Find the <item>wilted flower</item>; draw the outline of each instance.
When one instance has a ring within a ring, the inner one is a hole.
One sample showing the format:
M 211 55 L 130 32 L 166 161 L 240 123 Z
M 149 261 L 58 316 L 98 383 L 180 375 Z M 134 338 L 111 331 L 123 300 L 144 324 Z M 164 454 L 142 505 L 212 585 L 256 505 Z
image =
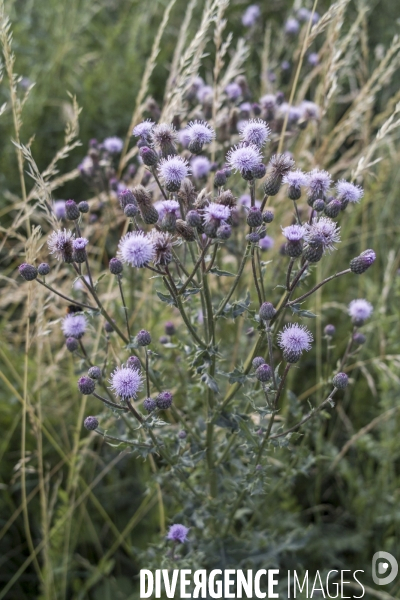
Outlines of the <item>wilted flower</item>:
M 123 142 L 121 138 L 114 136 L 113 137 L 109 137 L 104 140 L 103 143 L 104 148 L 109 152 L 109 153 L 114 154 L 120 153 L 123 147 Z
M 163 266 L 167 265 L 171 262 L 173 258 L 172 249 L 173 243 L 173 239 L 170 234 L 158 231 L 154 229 L 151 233 L 151 238 L 153 245 L 154 252 L 154 256 L 153 261 L 155 265 L 159 265 Z
M 236 146 L 229 151 L 226 157 L 227 162 L 230 167 L 241 174 L 245 178 L 249 177 L 252 178 L 252 170 L 262 161 L 262 157 L 259 148 L 253 145 L 242 145 L 240 146 Z
M 239 130 L 241 139 L 244 143 L 256 146 L 256 147 L 261 148 L 265 145 L 266 142 L 269 138 L 270 130 L 264 120 L 260 119 L 251 119 L 240 126 Z
M 151 133 L 153 142 L 156 148 L 160 150 L 161 156 L 166 157 L 175 155 L 176 153 L 175 143 L 177 139 L 177 133 L 173 125 L 161 123 L 154 126 Z
M 123 262 L 139 268 L 143 267 L 154 258 L 154 247 L 152 239 L 142 232 L 129 232 L 121 238 L 118 248 L 118 256 Z
M 188 528 L 181 524 L 175 524 L 171 526 L 170 527 L 167 535 L 167 539 L 176 542 L 183 543 L 186 541 L 189 530 Z
M 49 237 L 47 243 L 50 253 L 55 255 L 57 259 L 62 260 L 68 263 L 73 262 L 73 246 L 74 234 L 69 230 L 64 229 L 52 232 Z
M 242 16 L 242 24 L 246 27 L 253 27 L 256 23 L 259 18 L 261 13 L 260 8 L 258 5 L 254 4 L 249 6 L 248 6 Z
M 278 344 L 283 350 L 285 360 L 290 363 L 293 363 L 298 361 L 303 351 L 307 351 L 311 349 L 311 342 L 313 341 L 313 337 L 310 331 L 305 326 L 296 324 L 287 324 L 284 328 L 278 335 Z
M 335 249 L 334 244 L 340 241 L 340 229 L 334 221 L 326 217 L 322 217 L 318 218 L 314 218 L 311 224 L 306 224 L 305 227 L 306 232 L 305 235 L 305 239 L 309 245 L 321 245 L 324 251 L 331 251 Z
M 166 186 L 167 190 L 172 191 L 178 191 L 182 181 L 189 173 L 188 161 L 180 156 L 168 156 L 168 158 L 161 159 L 158 168 L 159 174 Z
M 62 320 L 62 330 L 65 337 L 68 338 L 73 337 L 71 338 L 79 339 L 83 336 L 86 330 L 87 325 L 87 321 L 85 315 L 75 314 L 69 314 Z
M 190 164 L 193 176 L 197 179 L 201 179 L 205 178 L 209 174 L 211 167 L 211 163 L 206 156 L 197 156 L 192 159 Z
M 277 194 L 281 186 L 283 178 L 292 168 L 294 166 L 295 162 L 288 153 L 272 155 L 268 165 L 268 176 L 264 184 L 264 190 L 267 195 L 272 196 Z
M 116 395 L 123 399 L 136 398 L 138 392 L 141 388 L 143 383 L 143 377 L 139 371 L 123 365 L 121 367 L 117 367 L 111 375 L 111 379 L 109 380 L 111 384 L 110 388 L 113 390 Z

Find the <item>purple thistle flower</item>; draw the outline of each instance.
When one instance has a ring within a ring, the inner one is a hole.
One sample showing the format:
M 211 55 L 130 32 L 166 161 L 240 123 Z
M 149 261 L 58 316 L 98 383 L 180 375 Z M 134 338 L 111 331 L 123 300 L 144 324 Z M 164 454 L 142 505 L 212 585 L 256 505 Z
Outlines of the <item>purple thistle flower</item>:
M 289 126 L 294 124 L 301 119 L 302 115 L 302 110 L 298 107 L 289 105 L 287 102 L 283 102 L 279 107 L 278 117 L 283 120 L 288 113 L 288 119 L 287 121 Z
M 186 130 L 190 138 L 190 142 L 198 143 L 202 145 L 211 143 L 211 142 L 215 137 L 215 131 L 207 122 L 203 121 L 193 121 L 189 122 Z
M 138 391 L 142 388 L 143 378 L 139 370 L 122 365 L 121 367 L 117 367 L 111 375 L 111 379 L 109 381 L 111 384 L 110 389 L 118 396 L 123 399 L 136 398 Z
M 122 262 L 127 263 L 134 267 L 140 268 L 144 266 L 154 258 L 154 246 L 151 238 L 142 232 L 128 232 L 125 236 L 121 238 L 118 248 L 118 256 Z
M 260 98 L 260 103 L 262 107 L 263 108 L 268 111 L 273 111 L 276 107 L 277 103 L 276 102 L 276 96 L 272 94 L 267 94 Z
M 160 201 L 155 204 L 155 206 L 159 214 L 159 220 L 162 220 L 166 214 L 174 214 L 175 216 L 179 216 L 180 210 L 179 202 L 175 200 L 167 200 L 163 201 Z
M 87 325 L 87 321 L 85 315 L 73 314 L 69 314 L 62 320 L 62 329 L 63 333 L 66 338 L 71 338 L 80 339 L 84 334 L 86 330 Z
M 282 229 L 283 234 L 289 241 L 293 242 L 297 242 L 301 240 L 305 237 L 305 231 L 303 226 L 295 224 L 293 224 Z
M 324 251 L 331 251 L 335 249 L 334 243 L 340 242 L 340 229 L 334 221 L 326 217 L 318 218 L 314 218 L 311 225 L 307 224 L 305 225 L 306 231 L 304 238 L 310 244 L 317 243 L 323 247 Z
M 318 53 L 314 52 L 312 52 L 308 55 L 307 59 L 308 63 L 312 66 L 314 67 L 318 65 L 319 61 L 319 58 Z
M 286 22 L 285 24 L 285 28 L 284 29 L 286 34 L 290 35 L 294 35 L 297 34 L 300 28 L 299 22 L 293 17 L 289 17 Z
M 306 174 L 299 169 L 293 171 L 289 171 L 283 178 L 281 183 L 289 185 L 289 198 L 295 199 L 299 199 L 301 194 L 301 187 L 307 185 L 308 179 Z
M 175 524 L 171 526 L 170 527 L 167 535 L 167 539 L 176 542 L 183 543 L 186 541 L 188 534 L 189 530 L 188 528 L 181 524 Z
M 348 309 L 348 314 L 354 319 L 358 321 L 364 321 L 371 316 L 373 311 L 373 307 L 371 303 L 364 299 L 355 299 L 350 302 Z
M 268 250 L 272 249 L 274 245 L 274 241 L 273 238 L 267 235 L 260 239 L 259 244 L 260 249 L 265 251 Z
M 301 110 L 302 114 L 302 118 L 306 119 L 307 120 L 312 120 L 310 119 L 318 120 L 320 117 L 320 109 L 318 105 L 313 102 L 305 100 L 300 103 L 299 108 Z
M 219 204 L 215 203 L 211 203 L 203 209 L 203 219 L 206 224 L 214 220 L 219 222 L 226 221 L 229 217 L 231 212 L 229 207 Z
M 287 324 L 284 328 L 278 335 L 278 344 L 283 351 L 290 352 L 301 353 L 304 351 L 309 351 L 311 348 L 311 342 L 313 341 L 313 337 L 310 331 L 305 326 L 297 324 Z
M 55 215 L 58 220 L 66 219 L 66 215 L 65 200 L 55 200 L 53 204 L 53 211 Z
M 179 130 L 177 135 L 179 143 L 185 148 L 187 148 L 191 140 L 190 132 L 189 131 L 187 127 L 186 128 Z
M 103 141 L 103 145 L 106 150 L 110 153 L 112 154 L 116 154 L 120 153 L 123 147 L 123 143 L 122 139 L 116 136 L 111 136 L 113 137 L 108 137 Z
M 88 239 L 81 237 L 73 240 L 73 242 L 72 242 L 74 250 L 79 250 L 77 251 L 84 250 L 89 242 Z
M 231 168 L 237 172 L 239 171 L 242 175 L 251 172 L 262 161 L 262 157 L 259 148 L 253 145 L 242 145 L 231 148 L 226 157 L 226 161 Z
M 213 89 L 211 86 L 207 85 L 203 85 L 198 88 L 196 95 L 198 100 L 201 104 L 203 104 L 211 101 L 213 97 Z
M 234 101 L 238 99 L 242 94 L 242 90 L 239 84 L 235 82 L 231 82 L 226 86 L 225 91 L 226 94 L 229 100 Z
M 135 137 L 139 137 L 142 141 L 147 142 L 151 140 L 151 134 L 153 127 L 156 124 L 149 119 L 142 122 L 135 126 L 133 130 L 133 134 Z
M 64 229 L 52 232 L 49 237 L 47 243 L 50 253 L 55 255 L 58 260 L 63 260 L 67 262 L 72 262 L 73 242 L 74 238 L 74 234 L 69 230 Z
M 211 163 L 207 157 L 203 156 L 195 156 L 191 161 L 191 168 L 193 176 L 197 179 L 201 179 L 206 177 L 210 171 L 211 167 Z
M 172 185 L 175 189 L 180 187 L 182 180 L 189 175 L 189 169 L 187 160 L 179 156 L 168 156 L 168 158 L 161 159 L 158 168 L 159 175 L 167 187 L 167 188 Z
M 308 182 L 308 197 L 313 200 L 321 198 L 323 199 L 331 184 L 332 179 L 330 174 L 324 170 L 315 169 L 307 174 Z
M 338 196 L 338 200 L 342 201 L 346 203 L 357 203 L 360 201 L 364 194 L 363 188 L 359 185 L 353 184 L 344 180 L 339 180 L 336 184 L 336 191 Z
M 242 16 L 242 24 L 246 27 L 252 27 L 255 25 L 261 14 L 260 8 L 258 5 L 254 4 L 249 6 L 248 6 Z
M 249 194 L 243 194 L 238 200 L 238 204 L 244 207 L 249 208 L 251 205 L 251 198 Z M 261 203 L 260 199 L 255 201 L 255 205 L 258 209 L 259 208 L 261 207 Z
M 244 143 L 256 146 L 256 147 L 261 148 L 265 145 L 266 141 L 269 139 L 270 129 L 267 125 L 264 120 L 260 119 L 251 119 L 240 126 L 239 130 L 241 139 Z

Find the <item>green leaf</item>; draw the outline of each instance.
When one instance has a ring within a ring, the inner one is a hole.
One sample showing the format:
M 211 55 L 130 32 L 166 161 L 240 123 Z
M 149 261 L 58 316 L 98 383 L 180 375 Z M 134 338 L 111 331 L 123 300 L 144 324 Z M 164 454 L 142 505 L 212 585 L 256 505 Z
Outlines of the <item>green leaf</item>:
M 316 318 L 315 314 L 311 312 L 306 310 L 303 310 L 299 307 L 302 305 L 298 304 L 294 304 L 290 306 L 293 312 L 293 313 L 301 317 L 310 318 Z
M 233 384 L 237 382 L 243 384 L 247 381 L 248 377 L 244 372 L 235 367 L 235 368 L 232 372 L 228 373 L 229 383 Z
M 216 274 L 218 276 L 224 276 L 231 277 L 235 277 L 236 275 L 227 271 L 221 270 L 216 267 L 214 267 L 210 269 L 210 273 Z
M 177 305 L 173 297 L 169 294 L 164 294 L 158 291 L 156 291 L 157 294 L 161 301 L 176 307 Z

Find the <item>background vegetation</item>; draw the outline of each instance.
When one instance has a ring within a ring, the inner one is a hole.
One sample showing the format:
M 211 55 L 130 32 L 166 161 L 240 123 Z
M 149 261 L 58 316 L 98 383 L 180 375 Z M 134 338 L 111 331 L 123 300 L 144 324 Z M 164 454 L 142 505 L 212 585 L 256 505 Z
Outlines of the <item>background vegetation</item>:
M 16 132 L 10 101 L 10 86 L 5 72 L 0 91 L 0 104 L 8 103 L 0 122 L 0 202 L 2 267 L 0 305 L 0 421 L 2 432 L 0 439 L 0 586 L 13 582 L 4 598 L 82 599 L 137 598 L 135 574 L 152 560 L 151 544 L 160 545 L 170 518 L 179 510 L 172 497 L 163 497 L 150 465 L 105 444 L 82 429 L 82 420 L 89 410 L 76 391 L 76 370 L 72 357 L 64 352 L 57 322 L 64 314 L 63 303 L 49 303 L 44 296 L 32 296 L 15 272 L 25 253 L 38 250 L 41 241 L 27 237 L 27 212 L 23 212 L 20 177 L 15 149 Z M 353 297 L 366 297 L 375 306 L 374 317 L 365 329 L 368 340 L 349 371 L 354 382 L 330 418 L 308 428 L 295 448 L 277 449 L 270 457 L 271 492 L 265 499 L 265 510 L 256 519 L 271 538 L 269 549 L 257 558 L 260 564 L 277 561 L 289 568 L 322 568 L 368 569 L 373 552 L 382 548 L 400 557 L 400 485 L 399 390 L 400 340 L 398 323 L 400 294 L 399 210 L 400 156 L 396 128 L 381 140 L 372 159 L 382 159 L 366 169 L 364 183 L 366 194 L 362 204 L 342 224 L 342 238 L 348 240 L 330 260 L 343 262 L 369 246 L 379 255 L 376 265 L 349 287 L 347 280 L 323 289 L 315 310 L 338 327 L 338 340 L 344 340 L 348 324 L 338 317 Z M 87 200 L 91 192 L 74 173 L 92 137 L 126 136 L 146 65 L 167 4 L 161 1 L 119 0 L 79 1 L 31 0 L 7 2 L 4 10 L 12 22 L 15 71 L 24 78 L 16 84 L 20 95 L 30 83 L 35 83 L 23 108 L 20 142 L 29 144 L 40 171 L 45 169 L 63 143 L 65 125 L 75 113 L 69 91 L 83 108 L 78 121 L 81 146 L 74 147 L 59 166 L 60 174 L 70 174 L 52 196 Z M 380 55 L 392 47 L 394 67 L 380 83 L 365 111 L 360 110 L 360 123 L 352 139 L 337 149 L 330 163 L 352 160 L 351 146 L 368 149 L 399 99 L 398 41 L 393 41 L 400 14 L 395 1 L 349 3 L 341 27 L 347 33 L 360 11 L 367 8 L 351 51 L 356 58 L 349 67 L 348 84 L 325 116 L 324 131 L 332 131 L 353 98 L 377 67 Z M 160 52 L 146 94 L 161 102 L 187 2 L 176 0 L 163 34 Z M 265 25 L 279 31 L 292 7 L 287 1 L 272 1 L 263 7 L 262 25 L 251 43 L 245 71 L 256 99 L 261 93 L 260 71 Z M 162 323 L 169 318 L 169 309 L 149 303 L 145 292 L 136 296 L 136 309 L 155 336 L 162 334 Z M 234 41 L 246 33 L 239 20 L 248 2 L 234 2 L 226 13 Z M 295 374 L 290 387 L 304 390 L 299 401 L 306 402 L 318 381 L 301 381 L 305 374 Z M 207 79 L 213 69 L 214 51 L 210 42 L 200 72 Z M 205 4 L 200 0 L 195 4 L 188 39 L 195 34 Z M 312 360 L 322 367 L 325 357 L 325 342 L 320 335 Z M 238 528 L 248 526 L 249 514 L 235 514 Z M 246 557 L 237 547 L 229 560 L 245 564 Z M 400 579 L 387 591 L 392 598 L 400 595 Z M 330 8 L 329 1 L 318 4 L 320 15 Z M 370 597 L 390 598 L 370 589 Z M 23 177 L 29 191 L 33 185 L 28 176 Z M 35 321 L 27 319 L 34 307 Z M 176 368 L 171 356 L 171 373 Z

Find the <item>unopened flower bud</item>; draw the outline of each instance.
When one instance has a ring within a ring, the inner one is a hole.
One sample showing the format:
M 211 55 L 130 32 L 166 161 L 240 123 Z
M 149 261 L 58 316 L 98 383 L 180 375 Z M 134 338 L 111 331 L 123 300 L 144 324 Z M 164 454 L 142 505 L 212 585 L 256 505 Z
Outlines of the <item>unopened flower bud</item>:
M 66 346 L 69 352 L 73 353 L 74 352 L 79 348 L 79 343 L 77 339 L 72 337 L 68 337 L 67 339 L 66 337 Z
M 96 417 L 92 416 L 87 416 L 84 421 L 84 428 L 90 431 L 97 429 L 98 425 L 99 425 L 98 420 Z
M 171 407 L 173 399 L 171 392 L 166 391 L 159 393 L 156 399 L 156 403 L 158 408 L 164 410 L 165 410 Z
M 202 222 L 201 216 L 199 212 L 195 210 L 190 210 L 186 215 L 186 221 L 189 226 L 196 228 L 200 226 L 201 226 Z
M 252 362 L 252 365 L 255 370 L 262 365 L 265 364 L 265 359 L 260 356 L 256 357 L 255 357 Z
M 123 263 L 117 258 L 112 258 L 109 262 L 109 268 L 110 272 L 114 275 L 118 275 L 122 273 L 123 269 Z
M 82 395 L 89 395 L 93 393 L 95 389 L 96 385 L 94 380 L 89 377 L 85 376 L 82 376 L 78 381 L 78 388 Z
M 323 246 L 321 245 L 311 246 L 313 245 L 307 245 L 304 249 L 303 255 L 306 260 L 311 263 L 315 263 L 320 261 L 323 255 Z
M 360 274 L 364 273 L 376 260 L 376 255 L 373 249 L 368 249 L 360 254 L 358 257 L 353 258 L 350 262 L 350 268 L 353 273 Z
M 46 263 L 41 263 L 38 267 L 38 272 L 41 276 L 45 276 L 49 274 L 50 270 L 50 266 Z
M 362 345 L 364 344 L 366 340 L 366 336 L 360 332 L 356 332 L 353 336 L 353 342 L 357 345 Z
M 150 398 L 146 398 L 143 403 L 143 406 L 146 411 L 149 412 L 149 413 L 154 411 L 157 407 L 157 405 L 154 399 Z
M 259 208 L 258 208 L 254 206 L 250 208 L 247 217 L 247 224 L 251 227 L 260 227 L 263 221 L 263 216 Z
M 31 281 L 37 278 L 38 272 L 36 268 L 32 265 L 26 263 L 22 263 L 19 267 L 19 274 L 27 281 Z
M 271 320 L 276 314 L 276 310 L 273 305 L 269 302 L 264 302 L 261 306 L 259 312 L 260 319 L 267 321 Z
M 125 189 L 118 194 L 118 199 L 121 207 L 124 211 L 125 207 L 129 204 L 132 204 L 137 205 L 136 200 L 134 195 L 132 191 L 128 189 Z
M 134 356 L 130 356 L 127 360 L 126 362 L 126 366 L 135 370 L 141 371 L 141 363 L 138 357 Z
M 85 214 L 89 212 L 89 205 L 87 201 L 80 201 L 78 205 L 78 209 L 81 214 Z
M 217 238 L 221 240 L 225 240 L 229 239 L 232 233 L 232 229 L 230 225 L 226 223 L 219 226 L 216 232 L 216 234 Z
M 114 328 L 107 320 L 104 325 L 104 329 L 106 333 L 110 333 L 114 332 Z
M 182 430 L 178 432 L 178 438 L 182 440 L 186 439 L 187 435 L 186 431 Z
M 295 258 L 300 257 L 303 251 L 303 241 L 301 240 L 288 240 L 288 241 L 285 245 L 285 253 L 292 258 Z
M 266 210 L 263 214 L 263 222 L 268 224 L 272 222 L 274 218 L 274 214 L 272 211 L 268 210 Z
M 137 206 L 133 204 L 127 204 L 124 209 L 124 214 L 129 218 L 134 218 L 138 214 L 139 210 Z
M 142 146 L 144 147 L 141 147 L 139 153 L 142 159 L 144 164 L 151 167 L 156 165 L 158 161 L 158 156 L 157 154 L 153 149 L 146 146 Z
M 325 208 L 325 204 L 324 200 L 320 199 L 316 199 L 313 203 L 313 209 L 317 212 L 322 212 Z
M 256 369 L 256 377 L 259 381 L 264 383 L 269 381 L 270 380 L 272 376 L 272 372 L 271 367 L 267 364 L 265 363 L 261 365 Z
M 333 377 L 332 382 L 335 388 L 340 389 L 345 389 L 348 385 L 348 377 L 345 373 L 341 372 L 339 372 Z
M 341 210 L 341 202 L 334 198 L 326 205 L 325 206 L 324 211 L 327 217 L 334 218 L 338 216 Z
M 150 344 L 151 342 L 151 337 L 150 333 L 146 330 L 140 330 L 136 336 L 136 341 L 139 346 L 146 346 Z
M 67 200 L 65 203 L 65 208 L 66 218 L 69 220 L 74 221 L 79 219 L 80 215 L 80 213 L 77 205 L 75 201 L 73 200 Z
M 266 167 L 263 163 L 259 163 L 257 166 L 252 169 L 252 174 L 254 179 L 261 179 L 265 176 L 266 172 Z
M 215 172 L 214 183 L 214 187 L 218 188 L 224 186 L 226 183 L 227 179 L 226 175 L 225 170 L 219 170 Z
M 325 335 L 329 337 L 333 337 L 335 335 L 336 331 L 335 325 L 329 324 L 325 326 L 324 331 Z
M 252 232 L 246 235 L 246 240 L 251 243 L 254 244 L 258 243 L 260 239 L 260 235 L 259 234 L 255 232 Z
M 96 366 L 93 366 L 89 368 L 88 372 L 88 376 L 92 379 L 97 380 L 101 379 L 102 375 L 102 372 L 100 367 Z

